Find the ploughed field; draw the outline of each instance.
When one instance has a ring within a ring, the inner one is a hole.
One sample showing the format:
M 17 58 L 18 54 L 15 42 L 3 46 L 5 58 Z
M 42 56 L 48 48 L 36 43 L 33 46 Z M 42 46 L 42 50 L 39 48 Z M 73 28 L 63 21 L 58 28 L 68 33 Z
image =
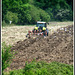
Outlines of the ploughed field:
M 59 62 L 67 64 L 73 64 L 73 25 L 68 25 L 70 26 L 60 27 L 59 28 L 59 29 L 53 31 L 53 33 L 51 34 L 46 38 L 39 37 L 34 39 L 25 39 L 20 41 L 20 40 L 13 45 L 12 50 L 13 51 L 15 51 L 16 52 L 15 57 L 12 61 L 11 65 L 9 65 L 11 66 L 7 68 L 8 70 L 19 69 L 23 68 L 25 66 L 25 62 L 27 61 L 30 62 L 34 59 L 38 61 L 42 60 L 48 62 L 56 61 Z
M 28 30 L 32 30 L 35 26 L 9 26 L 7 27 L 2 27 L 2 41 L 0 42 L 4 42 L 5 41 L 7 45 L 14 45 L 14 43 L 18 42 L 16 41 L 21 41 L 25 39 L 26 39 L 26 35 L 28 32 Z M 72 25 L 74 23 L 72 22 L 50 22 L 48 26 L 49 32 L 51 34 L 59 28 L 62 27 L 69 25 Z

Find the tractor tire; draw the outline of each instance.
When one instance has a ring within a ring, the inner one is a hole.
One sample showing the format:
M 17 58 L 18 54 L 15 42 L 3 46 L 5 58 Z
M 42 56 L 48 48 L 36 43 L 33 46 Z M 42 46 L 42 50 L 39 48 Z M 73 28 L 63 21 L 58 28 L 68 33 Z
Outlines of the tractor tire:
M 47 33 L 47 37 L 49 35 L 49 31 L 50 30 L 46 29 Z
M 48 32 L 47 35 L 48 37 Z

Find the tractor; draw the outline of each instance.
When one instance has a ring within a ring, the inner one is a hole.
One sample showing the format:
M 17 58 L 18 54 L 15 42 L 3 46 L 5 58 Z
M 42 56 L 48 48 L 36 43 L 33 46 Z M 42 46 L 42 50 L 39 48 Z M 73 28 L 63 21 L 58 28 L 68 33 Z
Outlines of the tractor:
M 38 21 L 35 28 L 31 31 L 28 31 L 28 34 L 25 36 L 29 38 L 34 37 L 36 38 L 36 36 L 41 36 L 45 37 L 48 36 L 49 32 L 49 30 L 47 28 L 47 24 L 49 24 L 49 23 Z

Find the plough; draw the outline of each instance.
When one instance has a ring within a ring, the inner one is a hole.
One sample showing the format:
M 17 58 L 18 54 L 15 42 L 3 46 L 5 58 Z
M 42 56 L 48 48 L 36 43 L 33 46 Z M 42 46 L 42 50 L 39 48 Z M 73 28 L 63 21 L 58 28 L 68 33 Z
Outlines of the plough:
M 42 37 L 48 36 L 49 31 L 48 31 L 47 27 L 47 23 L 45 22 L 37 22 L 37 24 L 35 28 L 31 31 L 28 31 L 28 34 L 25 36 L 29 38 L 34 37 L 36 38 L 38 36 L 44 36 Z

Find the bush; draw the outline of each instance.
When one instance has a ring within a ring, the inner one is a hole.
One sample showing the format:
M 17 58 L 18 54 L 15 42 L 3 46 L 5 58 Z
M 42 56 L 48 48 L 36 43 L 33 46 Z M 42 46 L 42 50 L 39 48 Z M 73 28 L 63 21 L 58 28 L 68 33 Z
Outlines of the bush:
M 48 21 L 46 22 L 51 21 L 68 21 L 66 20 L 71 21 L 73 21 L 73 0 L 69 1 L 71 0 L 49 0 L 51 1 L 47 0 L 2 0 L 2 8 L 3 6 L 2 11 L 3 14 L 2 15 L 2 18 L 3 16 L 2 21 L 5 20 L 6 23 L 9 23 L 10 20 L 14 21 L 12 22 L 16 24 L 22 24 L 20 25 L 24 24 L 22 25 L 28 24 L 32 24 L 36 23 L 36 21 L 41 19 L 43 21 Z M 64 9 L 62 13 L 60 10 L 60 9 Z M 60 15 L 62 14 L 63 16 Z M 65 16 L 66 14 L 66 18 Z M 67 14 L 68 13 L 70 14 Z
M 18 18 L 16 13 L 13 13 L 10 11 L 9 10 L 5 16 L 5 22 L 8 23 L 11 21 L 12 21 L 12 23 L 16 24 L 18 22 Z
M 39 9 L 38 10 L 35 6 L 31 5 L 30 12 L 31 18 L 32 16 L 31 23 L 34 24 L 36 23 L 36 21 L 40 20 L 40 16 Z
M 23 6 L 22 4 L 19 10 L 18 15 L 19 21 L 18 19 L 18 24 L 22 24 L 22 25 L 30 23 L 31 21 L 30 9 L 30 5 L 28 4 L 24 4 Z
M 51 73 L 53 75 L 73 75 L 73 66 L 71 65 L 61 63 L 55 62 L 53 62 L 49 64 L 47 68 L 48 72 L 49 70 L 49 75 Z
M 2 44 L 2 74 L 5 68 L 6 69 L 10 64 L 12 57 L 13 59 L 13 54 L 11 52 L 11 46 L 9 46 L 11 45 L 7 46 L 4 41 Z
M 41 62 L 36 62 L 32 61 L 32 62 L 28 64 L 27 62 L 24 69 L 24 75 L 48 75 L 49 74 L 46 68 L 48 64 L 45 62 L 39 61 Z
M 2 26 L 7 26 L 6 22 L 3 20 L 2 22 Z
M 52 8 L 47 8 L 45 11 L 49 14 L 51 19 L 50 18 L 51 22 L 53 18 Z
M 35 24 L 37 20 L 38 22 L 41 18 L 42 21 L 44 21 L 48 22 L 50 20 L 50 16 L 47 14 L 49 13 L 47 13 L 43 10 L 34 6 L 35 5 L 24 4 L 24 6 L 23 4 L 19 10 L 20 11 L 18 17 L 19 17 L 18 24 Z
M 49 22 L 50 20 L 50 15 L 46 12 L 44 10 L 40 9 L 40 17 L 42 21 L 44 21 Z
M 31 6 L 30 13 L 32 18 L 31 22 L 34 23 L 36 23 L 36 21 L 40 21 L 39 20 L 48 22 L 50 20 L 50 16 L 47 14 L 49 13 L 47 13 L 43 10 L 32 5 Z
M 57 63 L 59 62 L 53 62 L 48 64 L 48 63 L 41 61 L 43 62 L 32 62 L 28 64 L 25 65 L 24 74 L 27 75 L 61 75 L 59 74 L 64 75 L 70 75 L 68 74 L 72 75 L 73 73 L 73 66 L 72 65 Z
M 61 21 L 72 21 L 73 19 L 73 14 L 71 10 L 67 9 L 61 9 L 61 11 L 60 9 L 55 17 L 56 17 L 56 20 Z
M 43 61 L 35 62 L 37 61 L 33 61 L 30 63 L 26 62 L 25 64 L 25 68 L 23 69 L 16 70 L 12 71 L 9 72 L 9 75 L 73 75 L 73 66 L 71 65 L 59 63 L 57 62 L 47 63 Z

